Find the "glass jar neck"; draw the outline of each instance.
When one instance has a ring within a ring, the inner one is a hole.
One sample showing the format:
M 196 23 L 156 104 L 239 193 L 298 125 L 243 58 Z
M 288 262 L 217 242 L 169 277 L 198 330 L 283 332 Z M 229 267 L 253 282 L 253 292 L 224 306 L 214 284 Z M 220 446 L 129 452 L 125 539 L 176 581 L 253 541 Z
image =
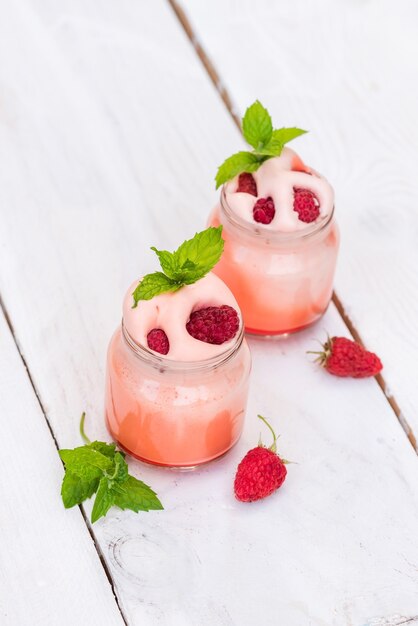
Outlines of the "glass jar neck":
M 314 239 L 327 233 L 331 226 L 334 218 L 335 206 L 329 214 L 320 222 L 311 224 L 300 230 L 288 232 L 282 232 L 264 228 L 256 223 L 252 224 L 235 213 L 228 203 L 225 185 L 221 188 L 220 201 L 220 205 L 221 215 L 230 227 L 234 229 L 243 235 L 261 243 L 266 243 L 278 246 L 277 247 L 289 245 Z
M 234 339 L 233 343 L 223 352 L 207 359 L 196 361 L 182 361 L 172 360 L 162 355 L 160 356 L 142 345 L 138 344 L 128 332 L 122 319 L 121 327 L 122 337 L 129 350 L 140 360 L 145 364 L 161 371 L 184 372 L 199 372 L 212 370 L 226 363 L 232 359 L 241 347 L 244 339 L 244 328 L 242 326 L 238 334 Z

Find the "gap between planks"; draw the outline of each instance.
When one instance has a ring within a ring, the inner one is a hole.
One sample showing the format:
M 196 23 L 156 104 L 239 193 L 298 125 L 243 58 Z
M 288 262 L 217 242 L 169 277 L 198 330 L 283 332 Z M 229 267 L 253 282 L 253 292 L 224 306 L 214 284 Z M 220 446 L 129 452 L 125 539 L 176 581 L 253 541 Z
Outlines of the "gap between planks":
M 219 94 L 228 111 L 240 132 L 241 132 L 241 122 L 234 106 L 233 101 L 222 81 L 217 70 L 199 41 L 183 8 L 178 4 L 177 0 L 167 0 L 177 18 L 190 41 L 215 88 Z M 391 394 L 383 376 L 378 374 L 375 379 L 406 435 L 414 450 L 418 453 L 418 445 L 417 440 L 410 426 L 405 418 L 395 397 Z M 364 346 L 360 334 L 345 311 L 342 302 L 334 291 L 332 296 L 332 300 L 339 314 L 351 335 L 359 343 Z
M 59 445 L 48 418 L 37 388 L 35 384 L 27 363 L 19 344 L 12 322 L 1 295 L 0 296 L 0 310 L 3 313 L 17 350 L 28 376 L 32 388 L 34 392 L 57 451 L 59 451 Z M 128 622 L 123 610 L 119 602 L 111 574 L 101 549 L 95 538 L 92 526 L 82 506 L 78 505 L 80 511 L 102 566 L 109 583 L 117 606 L 124 624 L 128 626 Z

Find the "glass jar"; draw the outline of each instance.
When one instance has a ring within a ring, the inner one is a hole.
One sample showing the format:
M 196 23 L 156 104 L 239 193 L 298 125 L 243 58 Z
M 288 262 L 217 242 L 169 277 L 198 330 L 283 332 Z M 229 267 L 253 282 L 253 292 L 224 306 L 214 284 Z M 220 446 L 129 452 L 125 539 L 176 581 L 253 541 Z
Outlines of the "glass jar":
M 157 354 L 134 342 L 123 323 L 112 337 L 108 351 L 106 385 L 106 420 L 112 437 L 131 455 L 141 460 L 154 464 L 173 467 L 194 467 L 225 454 L 238 440 L 242 431 L 247 400 L 251 362 L 250 352 L 242 329 L 228 349 L 216 357 L 194 362 L 173 361 Z
M 256 223 L 252 224 L 234 213 L 228 205 L 225 191 L 223 187 L 219 204 L 214 209 L 209 219 L 209 224 L 215 226 L 222 224 L 225 249 L 220 261 L 213 270 L 231 289 L 241 309 L 247 332 L 260 335 L 282 335 L 306 328 L 318 320 L 325 312 L 332 296 L 333 282 L 339 245 L 339 231 L 334 218 L 334 210 L 321 222 L 308 225 L 302 230 L 284 233 L 264 229 Z

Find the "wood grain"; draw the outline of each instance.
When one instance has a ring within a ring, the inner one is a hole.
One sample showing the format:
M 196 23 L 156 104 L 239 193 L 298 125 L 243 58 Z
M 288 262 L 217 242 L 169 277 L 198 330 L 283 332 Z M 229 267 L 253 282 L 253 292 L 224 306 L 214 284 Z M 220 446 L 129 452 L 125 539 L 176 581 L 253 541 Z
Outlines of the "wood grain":
M 87 409 L 87 431 L 94 439 L 107 437 L 102 417 L 104 360 L 108 338 L 119 321 L 122 295 L 135 276 L 155 268 L 149 244 L 170 249 L 202 226 L 216 197 L 211 182 L 219 161 L 242 140 L 169 6 L 164 1 L 121 2 L 68 0 L 60 3 L 25 1 L 5 7 L 0 27 L 0 89 L 2 106 L 0 116 L 0 290 L 17 338 L 60 446 L 79 445 L 78 419 L 82 409 Z M 254 363 L 248 418 L 243 438 L 230 455 L 193 473 L 174 472 L 130 462 L 131 471 L 156 488 L 166 510 L 142 515 L 114 510 L 92 530 L 111 572 L 121 605 L 130 626 L 201 626 L 250 626 L 262 619 L 265 624 L 348 626 L 398 614 L 416 615 L 418 547 L 415 530 L 418 511 L 417 458 L 374 381 L 336 381 L 314 367 L 305 355 L 322 326 L 284 342 L 251 341 Z M 256 444 L 260 432 L 256 412 L 268 415 L 282 434 L 281 453 L 296 462 L 282 491 L 255 506 L 243 506 L 233 499 L 232 484 L 237 463 L 247 449 Z M 347 332 L 333 305 L 322 323 L 332 334 Z
M 416 36 L 418 5 L 410 0 L 395 5 L 388 0 L 366 2 L 325 0 L 315 4 L 302 0 L 281 3 L 222 0 L 206 3 L 195 0 L 180 0 L 173 3 L 185 12 L 189 29 L 215 69 L 223 95 L 231 102 L 234 115 L 239 119 L 248 104 L 258 97 L 268 107 L 278 125 L 299 126 L 310 129 L 310 134 L 293 145 L 307 161 L 327 176 L 336 189 L 337 215 L 342 231 L 342 243 L 335 289 L 345 311 L 366 345 L 380 354 L 385 366 L 383 373 L 389 396 L 394 395 L 401 410 L 401 418 L 410 424 L 412 442 L 418 430 L 418 394 L 415 378 L 418 349 L 418 333 L 415 321 L 418 314 L 418 253 L 416 243 L 418 229 L 416 159 L 418 140 L 418 89 L 410 79 L 418 71 L 418 44 Z M 226 155 L 235 150 L 232 145 Z
M 57 623 L 67 626 L 86 624 L 101 626 L 120 626 L 124 623 L 94 546 L 78 508 L 66 512 L 59 496 L 63 470 L 53 440 L 3 315 L 0 310 L 0 412 L 2 416 L 2 451 L 0 459 L 1 542 L 0 593 L 0 622 L 5 626 L 43 626 Z

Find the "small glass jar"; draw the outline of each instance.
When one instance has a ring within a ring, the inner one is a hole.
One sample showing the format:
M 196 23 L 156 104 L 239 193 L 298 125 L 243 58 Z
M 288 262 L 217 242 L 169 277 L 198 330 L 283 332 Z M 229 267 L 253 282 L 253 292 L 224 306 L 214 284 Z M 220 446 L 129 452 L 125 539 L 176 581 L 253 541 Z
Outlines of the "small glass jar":
M 223 187 L 219 204 L 214 209 L 209 219 L 209 224 L 215 226 L 223 225 L 223 237 L 225 241 L 225 249 L 220 261 L 213 270 L 231 289 L 242 311 L 246 332 L 259 335 L 282 335 L 306 328 L 318 320 L 325 312 L 332 296 L 333 282 L 339 245 L 339 231 L 334 218 L 334 210 L 321 222 L 312 224 L 301 230 L 283 233 L 264 229 L 257 223 L 252 224 L 234 213 L 228 205 L 225 191 Z
M 123 323 L 112 337 L 108 351 L 106 385 L 106 420 L 112 437 L 131 455 L 143 461 L 158 465 L 173 467 L 192 467 L 205 463 L 226 453 L 238 440 L 242 431 L 247 400 L 251 362 L 250 352 L 242 329 L 228 349 L 216 357 L 194 362 L 174 361 L 158 355 L 133 341 Z

